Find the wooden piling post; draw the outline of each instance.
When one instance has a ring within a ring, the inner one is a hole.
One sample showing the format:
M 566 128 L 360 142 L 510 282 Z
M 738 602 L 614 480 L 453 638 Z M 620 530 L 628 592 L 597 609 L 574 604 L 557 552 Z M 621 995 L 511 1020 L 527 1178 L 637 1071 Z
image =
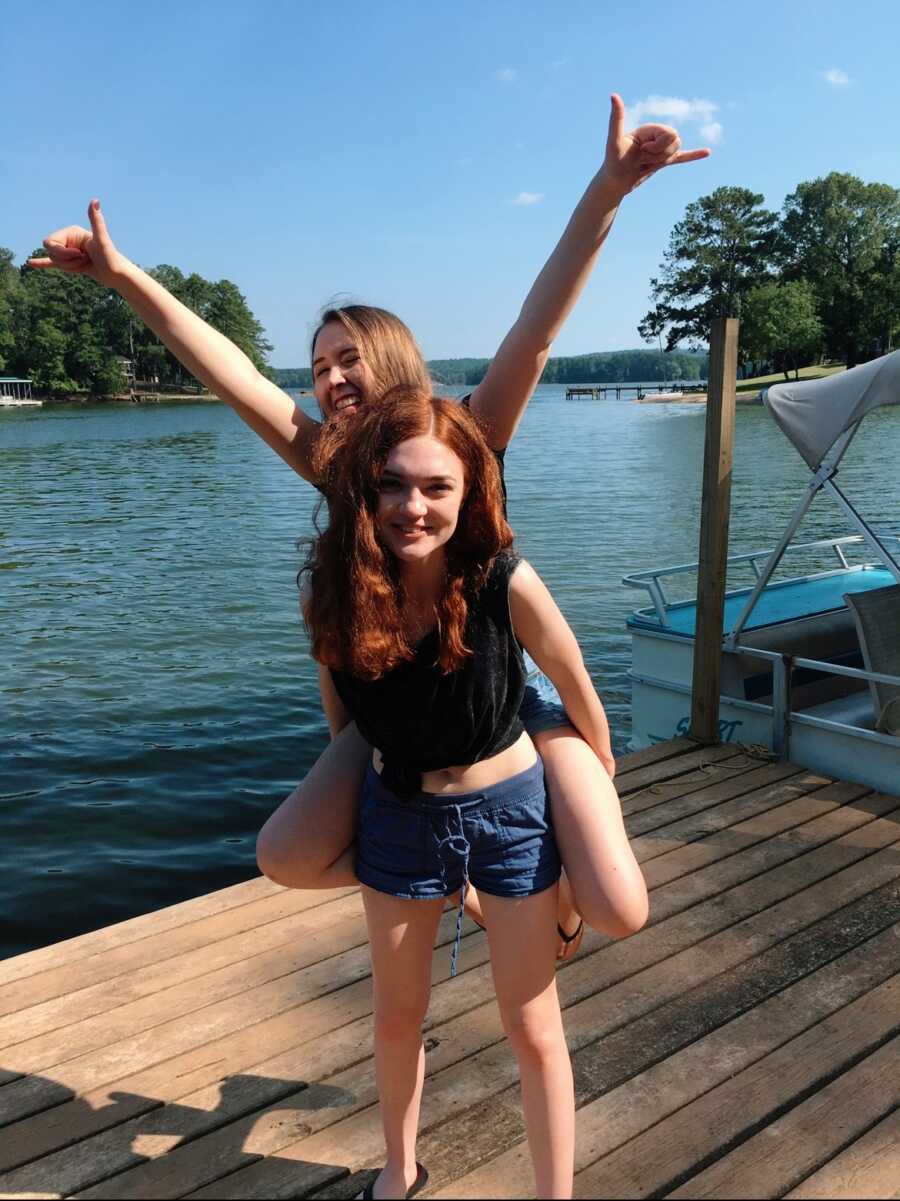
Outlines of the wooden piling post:
M 718 742 L 720 684 L 733 449 L 739 320 L 735 318 L 715 318 L 711 328 L 708 390 L 697 591 L 697 611 L 694 650 L 690 736 L 704 743 Z

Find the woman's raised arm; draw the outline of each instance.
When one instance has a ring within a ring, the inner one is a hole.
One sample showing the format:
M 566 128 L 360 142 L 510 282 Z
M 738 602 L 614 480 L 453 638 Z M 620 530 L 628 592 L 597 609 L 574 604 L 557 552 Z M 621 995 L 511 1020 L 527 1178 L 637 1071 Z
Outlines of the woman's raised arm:
M 91 200 L 88 211 L 90 230 L 74 225 L 57 231 L 44 240 L 47 257 L 30 259 L 27 265 L 37 268 L 56 268 L 70 273 L 84 274 L 117 291 L 190 373 L 229 405 L 299 474 L 312 482 L 311 451 L 319 425 L 299 409 L 287 394 L 263 376 L 239 348 L 175 298 L 168 291 L 118 251 L 108 233 L 98 200 Z
M 485 423 L 491 447 L 499 451 L 509 443 L 544 368 L 551 345 L 586 285 L 623 197 L 663 167 L 707 158 L 710 149 L 682 151 L 678 131 L 666 125 L 644 124 L 628 134 L 624 129 L 625 106 L 620 96 L 613 94 L 604 163 L 577 205 L 560 240 L 530 290 L 518 318 L 500 346 L 484 378 L 471 395 L 471 408 Z

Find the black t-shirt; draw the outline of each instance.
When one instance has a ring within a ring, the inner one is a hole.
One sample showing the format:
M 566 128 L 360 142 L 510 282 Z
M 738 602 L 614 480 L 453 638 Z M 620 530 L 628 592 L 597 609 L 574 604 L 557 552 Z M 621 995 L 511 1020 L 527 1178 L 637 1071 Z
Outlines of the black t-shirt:
M 522 650 L 513 631 L 509 607 L 509 580 L 521 559 L 510 550 L 497 555 L 485 585 L 469 602 L 466 643 L 474 653 L 458 671 L 444 674 L 437 665 L 438 633 L 435 629 L 416 646 L 414 660 L 403 663 L 374 681 L 362 680 L 342 671 L 331 669 L 336 691 L 366 740 L 381 751 L 384 762 L 381 779 L 398 795 L 409 796 L 419 791 L 421 772 L 471 764 L 498 754 L 516 742 L 524 728 L 518 716 L 526 679 Z

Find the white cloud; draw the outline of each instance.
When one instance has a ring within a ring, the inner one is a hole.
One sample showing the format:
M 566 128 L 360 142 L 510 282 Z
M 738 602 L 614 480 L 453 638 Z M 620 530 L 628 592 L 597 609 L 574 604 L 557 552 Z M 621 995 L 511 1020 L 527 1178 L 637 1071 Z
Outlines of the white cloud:
M 503 83 L 511 83 L 515 81 L 518 73 L 516 69 L 508 67 L 496 70 L 496 78 Z
M 724 133 L 723 125 L 715 118 L 720 106 L 712 101 L 698 98 L 688 99 L 670 96 L 651 95 L 627 108 L 626 121 L 630 127 L 650 119 L 682 127 L 693 125 L 698 126 L 700 135 L 708 142 L 717 143 L 721 141 Z
M 553 71 L 557 71 L 570 63 L 570 59 L 565 57 L 554 60 L 550 63 L 548 65 L 547 69 Z
M 838 67 L 833 67 L 821 73 L 822 77 L 832 86 L 839 87 L 848 85 L 851 81 L 847 73 Z
M 707 142 L 714 145 L 718 144 L 722 140 L 723 134 L 723 127 L 720 122 L 714 121 L 700 126 L 700 136 Z
M 522 191 L 512 201 L 513 204 L 519 206 L 530 206 L 541 202 L 544 198 L 545 194 L 528 192 Z

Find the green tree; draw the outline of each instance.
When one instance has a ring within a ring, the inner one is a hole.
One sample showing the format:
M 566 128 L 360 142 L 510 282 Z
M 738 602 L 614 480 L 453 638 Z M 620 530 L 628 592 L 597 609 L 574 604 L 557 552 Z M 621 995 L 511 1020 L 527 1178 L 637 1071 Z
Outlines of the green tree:
M 310 368 L 285 368 L 283 369 L 270 369 L 274 380 L 280 387 L 288 389 L 312 389 L 312 372 Z
M 21 302 L 21 286 L 18 273 L 14 266 L 14 253 L 6 248 L 0 246 L 0 371 L 5 372 L 15 350 L 14 317 L 17 304 Z
M 65 356 L 67 341 L 65 334 L 48 318 L 38 318 L 30 327 L 30 337 L 28 349 L 33 357 L 34 367 L 26 373 L 32 377 L 35 388 L 52 392 L 66 392 L 76 389 L 76 383 L 69 375 L 66 369 Z
M 0 247 L 0 370 L 32 378 L 38 390 L 57 392 L 87 390 L 100 395 L 119 394 L 127 384 L 120 359 L 132 359 L 138 379 L 156 379 L 165 384 L 196 383 L 117 293 L 84 276 L 48 270 L 15 269 L 13 252 Z M 271 347 L 239 289 L 228 280 L 210 281 L 195 273 L 186 276 L 177 268 L 164 264 L 149 272 L 176 296 L 243 349 L 261 371 L 268 372 L 265 359 Z
M 829 354 L 846 362 L 849 368 L 862 359 L 889 351 L 900 326 L 900 191 L 886 184 L 866 184 L 855 176 L 834 172 L 824 178 L 802 183 L 785 200 L 781 229 L 781 255 L 786 278 L 808 280 L 816 294 Z
M 248 306 L 244 296 L 233 282 L 223 279 L 210 286 L 208 305 L 205 319 L 240 348 L 263 373 L 269 374 L 266 358 L 272 347 L 265 337 L 265 331 Z
M 741 187 L 724 187 L 688 205 L 683 219 L 674 226 L 659 277 L 650 280 L 654 307 L 645 315 L 637 330 L 648 343 L 658 339 L 665 330 L 667 348 L 672 351 L 682 340 L 698 346 L 707 342 L 713 317 L 740 315 L 742 299 L 752 287 L 767 279 L 776 239 L 777 215 L 761 207 L 764 197 Z
M 823 325 L 817 314 L 817 299 L 812 287 L 806 280 L 790 282 L 768 282 L 750 290 L 742 306 L 740 338 L 744 353 L 750 359 L 770 363 L 788 378 L 792 368 L 797 379 L 799 368 L 815 361 L 822 349 L 824 342 Z
M 271 349 L 262 326 L 255 317 L 237 286 L 229 280 L 209 281 L 196 273 L 186 276 L 176 267 L 163 263 L 148 272 L 180 301 L 240 347 L 260 371 L 267 373 L 266 357 Z M 185 385 L 197 382 L 144 324 L 133 318 L 130 335 L 136 374 L 139 379 L 157 379 L 163 384 Z
M 120 300 L 86 276 L 67 275 L 57 272 L 23 269 L 20 280 L 22 290 L 15 315 L 13 365 L 18 374 L 31 375 L 37 389 L 57 392 L 83 390 L 104 394 L 120 390 L 124 383 L 118 357 L 123 351 L 118 334 Z
M 706 372 L 706 354 L 692 352 L 671 354 L 660 351 L 638 348 L 620 351 L 595 353 L 586 355 L 552 357 L 547 362 L 540 381 L 545 384 L 572 384 L 594 382 L 641 382 L 661 380 L 700 379 Z M 490 363 L 488 359 L 429 360 L 427 366 L 438 383 L 475 386 L 482 380 Z

